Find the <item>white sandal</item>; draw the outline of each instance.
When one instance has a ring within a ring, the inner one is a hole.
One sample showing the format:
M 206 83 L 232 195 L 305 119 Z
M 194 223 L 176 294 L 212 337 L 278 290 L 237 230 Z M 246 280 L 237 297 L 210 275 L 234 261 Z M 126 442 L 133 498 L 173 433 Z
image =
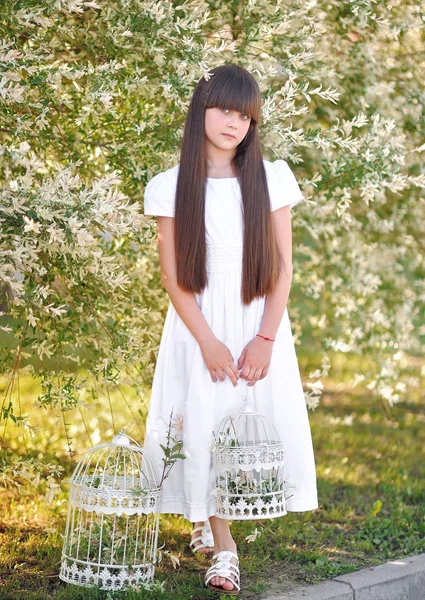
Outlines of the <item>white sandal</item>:
M 212 557 L 213 562 L 211 566 L 207 571 L 205 577 L 205 583 L 208 588 L 220 592 L 221 594 L 234 595 L 238 595 L 240 590 L 240 584 L 239 561 L 238 555 L 230 551 L 224 550 L 219 552 Z M 234 587 L 230 591 L 220 586 L 215 586 L 209 583 L 214 576 L 223 577 L 229 580 Z M 233 557 L 237 559 L 237 565 L 231 563 L 231 558 Z M 236 577 L 234 580 L 232 576 Z
M 191 549 L 194 554 L 202 548 L 206 548 L 211 549 L 211 552 L 206 553 L 202 552 L 201 554 L 210 555 L 214 550 L 214 540 L 212 532 L 208 519 L 203 526 L 198 526 L 192 531 L 192 535 L 200 530 L 201 534 L 190 541 L 190 545 Z M 201 542 L 196 547 L 195 545 L 199 541 Z

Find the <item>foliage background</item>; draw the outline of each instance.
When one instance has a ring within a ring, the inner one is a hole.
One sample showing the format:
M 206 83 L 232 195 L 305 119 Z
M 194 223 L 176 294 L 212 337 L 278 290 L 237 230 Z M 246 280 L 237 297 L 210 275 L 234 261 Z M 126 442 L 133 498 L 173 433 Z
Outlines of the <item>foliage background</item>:
M 290 2 L 151 1 L 7 0 L 0 10 L 0 273 L 2 292 L 0 366 L 3 485 L 13 486 L 29 480 L 53 502 L 62 461 L 126 425 L 133 436 L 142 436 L 154 366 L 168 299 L 159 279 L 155 220 L 142 214 L 144 186 L 154 174 L 176 164 L 185 115 L 196 80 L 221 62 L 236 62 L 251 70 L 260 84 L 264 100 L 261 132 L 265 159 L 285 158 L 293 168 L 307 200 L 294 211 L 294 278 L 289 307 L 309 407 L 316 408 L 327 378 L 336 379 L 339 391 L 360 387 L 390 413 L 393 403 L 418 398 L 423 371 L 424 301 L 424 90 L 421 76 L 424 66 L 424 7 L 422 2 L 361 0 Z M 31 387 L 31 408 L 21 406 L 22 383 Z

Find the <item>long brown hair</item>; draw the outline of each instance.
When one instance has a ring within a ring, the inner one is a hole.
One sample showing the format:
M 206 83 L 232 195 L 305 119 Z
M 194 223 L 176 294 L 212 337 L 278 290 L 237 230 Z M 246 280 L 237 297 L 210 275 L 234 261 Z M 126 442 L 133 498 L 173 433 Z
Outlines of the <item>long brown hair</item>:
M 232 64 L 223 64 L 210 71 L 211 76 L 207 81 L 203 76 L 197 84 L 187 113 L 181 147 L 181 155 L 177 181 L 175 203 L 175 248 L 177 267 L 177 282 L 184 290 L 201 293 L 208 282 L 206 263 L 205 198 L 207 175 L 204 120 L 206 109 L 214 107 L 231 109 L 245 114 L 251 118 L 249 129 L 244 139 L 238 146 L 232 162 L 241 188 L 244 223 L 241 302 L 248 306 L 254 298 L 260 298 L 273 291 L 281 271 L 283 260 L 274 234 L 267 181 L 261 150 L 258 132 L 262 98 L 258 84 L 252 75 L 245 68 Z

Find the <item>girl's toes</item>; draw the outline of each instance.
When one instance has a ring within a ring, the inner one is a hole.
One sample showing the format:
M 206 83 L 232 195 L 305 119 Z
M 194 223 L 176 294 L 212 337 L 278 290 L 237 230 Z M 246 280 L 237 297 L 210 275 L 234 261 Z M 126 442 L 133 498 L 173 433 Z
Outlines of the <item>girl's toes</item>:
M 224 589 L 229 590 L 233 589 L 234 586 L 233 585 L 228 579 L 224 579 L 224 582 L 221 584 L 220 584 Z

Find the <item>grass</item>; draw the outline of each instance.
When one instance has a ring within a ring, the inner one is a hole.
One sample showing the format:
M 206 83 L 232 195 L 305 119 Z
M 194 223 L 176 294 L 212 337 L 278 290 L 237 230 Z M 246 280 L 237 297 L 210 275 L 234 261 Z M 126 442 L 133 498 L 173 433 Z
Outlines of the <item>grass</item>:
M 425 551 L 425 464 L 422 458 L 425 439 L 425 408 L 419 401 L 399 403 L 389 412 L 372 398 L 361 391 L 347 395 L 334 390 L 330 382 L 318 409 L 310 414 L 317 469 L 320 508 L 313 512 L 291 513 L 280 519 L 231 523 L 231 529 L 240 553 L 243 591 L 239 597 L 248 600 L 284 589 L 291 585 L 316 583 L 365 566 Z M 19 498 L 16 492 L 8 491 L 1 496 L 0 537 L 0 600 L 48 600 L 107 599 L 117 595 L 62 584 L 57 578 L 66 510 L 66 495 L 58 495 L 50 506 L 32 490 L 25 489 Z M 161 516 L 159 545 L 164 544 L 162 561 L 157 567 L 156 580 L 164 583 L 165 591 L 133 592 L 124 595 L 130 600 L 138 598 L 170 598 L 177 600 L 219 598 L 219 594 L 203 588 L 203 577 L 210 560 L 200 557 L 194 557 L 188 548 L 191 525 L 180 516 L 165 515 Z M 257 527 L 261 534 L 250 544 L 244 539 Z M 180 565 L 174 570 L 168 552 L 179 558 Z

